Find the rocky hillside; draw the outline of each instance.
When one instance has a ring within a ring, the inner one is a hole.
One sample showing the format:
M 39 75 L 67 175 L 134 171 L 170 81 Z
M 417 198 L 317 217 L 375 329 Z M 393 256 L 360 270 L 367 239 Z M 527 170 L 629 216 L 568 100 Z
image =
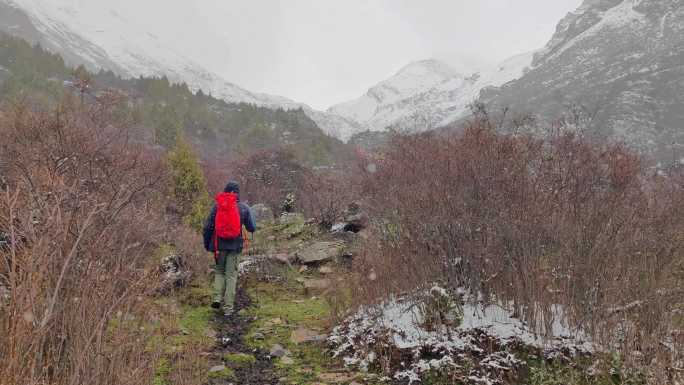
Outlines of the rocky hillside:
M 359 131 L 358 124 L 343 117 L 317 111 L 306 105 L 281 96 L 269 95 L 248 91 L 210 71 L 172 46 L 173 42 L 165 41 L 150 33 L 147 25 L 140 25 L 116 11 L 115 7 L 93 2 L 83 2 L 72 0 L 0 0 L 0 30 L 46 47 L 52 52 L 60 54 L 71 65 L 83 65 L 94 71 L 102 69 L 112 71 L 121 77 L 132 78 L 141 76 L 152 77 L 166 76 L 173 82 L 186 82 L 192 91 L 201 90 L 229 103 L 245 103 L 275 109 L 300 109 L 329 135 L 342 136 L 344 132 Z
M 486 87 L 499 86 L 521 76 L 532 60 L 532 52 L 511 58 L 494 67 L 476 74 L 463 74 L 453 69 L 448 65 L 437 60 L 427 60 L 411 63 L 390 78 L 369 89 L 366 94 L 357 99 L 331 107 L 328 112 L 356 121 L 360 126 L 373 131 L 382 131 L 388 128 L 411 132 L 428 130 L 442 126 L 464 115 L 468 110 L 468 105 L 476 99 L 480 91 Z
M 508 106 L 517 111 L 534 113 L 546 120 L 556 119 L 572 108 L 579 106 L 591 117 L 590 128 L 610 137 L 626 141 L 630 146 L 654 154 L 662 161 L 682 158 L 684 154 L 681 147 L 684 141 L 684 6 L 680 0 L 585 0 L 579 9 L 567 15 L 558 25 L 556 32 L 546 47 L 535 55 L 531 70 L 521 78 L 500 88 L 483 92 L 481 99 L 494 108 Z

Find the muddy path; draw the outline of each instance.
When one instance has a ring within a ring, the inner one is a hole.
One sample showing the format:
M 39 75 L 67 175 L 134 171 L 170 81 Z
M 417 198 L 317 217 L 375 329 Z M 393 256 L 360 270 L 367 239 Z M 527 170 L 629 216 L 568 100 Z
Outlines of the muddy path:
M 253 303 L 245 289 L 241 287 L 237 290 L 236 301 L 236 311 L 232 317 L 226 317 L 218 311 L 213 320 L 213 326 L 217 333 L 216 344 L 213 356 L 224 357 L 228 355 L 243 354 L 248 357 L 254 357 L 255 361 L 245 365 L 231 365 L 228 361 L 227 366 L 234 371 L 234 376 L 230 378 L 211 379 L 210 383 L 214 385 L 234 384 L 247 385 L 275 385 L 280 383 L 274 369 L 273 361 L 267 352 L 252 348 L 246 345 L 245 337 L 253 321 L 251 317 L 243 315 L 239 310 L 248 309 Z M 224 364 L 216 362 L 217 365 Z

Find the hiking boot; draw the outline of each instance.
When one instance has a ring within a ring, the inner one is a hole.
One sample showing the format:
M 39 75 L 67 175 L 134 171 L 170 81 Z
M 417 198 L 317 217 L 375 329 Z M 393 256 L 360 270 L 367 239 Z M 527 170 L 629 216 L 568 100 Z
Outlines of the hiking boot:
M 211 308 L 219 310 L 221 306 L 221 303 L 219 302 L 215 301 L 211 303 Z

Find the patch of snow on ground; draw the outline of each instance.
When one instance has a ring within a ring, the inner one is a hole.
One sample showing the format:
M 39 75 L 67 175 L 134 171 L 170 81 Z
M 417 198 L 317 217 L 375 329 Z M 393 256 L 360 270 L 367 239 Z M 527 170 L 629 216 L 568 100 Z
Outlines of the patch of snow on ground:
M 477 357 L 476 362 L 467 374 L 470 378 L 463 378 L 471 383 L 500 383 L 501 375 L 524 365 L 508 347 L 524 345 L 549 355 L 558 354 L 560 350 L 578 354 L 594 352 L 592 344 L 579 332 L 573 332 L 561 323 L 563 312 L 560 306 L 553 307 L 554 319 L 551 336 L 543 338 L 517 319 L 502 306 L 469 304 L 463 306 L 463 320 L 458 327 L 440 326 L 435 332 L 424 329 L 419 309 L 411 300 L 393 299 L 379 306 L 363 308 L 334 329 L 329 340 L 334 356 L 343 358 L 347 365 L 354 365 L 365 370 L 379 362 L 382 352 L 393 351 L 405 351 L 401 356 L 412 356 L 414 360 L 405 362 L 391 374 L 397 379 L 414 383 L 419 382 L 422 374 L 430 370 L 453 369 L 463 368 L 459 365 L 471 357 Z M 438 294 L 445 290 L 436 286 L 429 291 Z M 494 351 L 491 346 L 498 346 Z

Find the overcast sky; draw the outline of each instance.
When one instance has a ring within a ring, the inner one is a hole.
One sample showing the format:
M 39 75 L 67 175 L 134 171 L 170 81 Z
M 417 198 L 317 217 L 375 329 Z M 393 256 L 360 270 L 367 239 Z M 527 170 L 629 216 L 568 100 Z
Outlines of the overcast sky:
M 209 69 L 248 90 L 282 95 L 320 109 L 360 96 L 369 87 L 390 76 L 409 62 L 430 58 L 442 59 L 463 71 L 473 71 L 485 65 L 491 65 L 517 54 L 540 48 L 549 40 L 558 22 L 564 15 L 578 7 L 582 0 L 204 0 L 198 1 L 176 0 L 128 0 L 119 2 L 126 12 L 135 12 L 142 17 L 155 16 L 155 33 L 166 39 Z M 184 25 L 193 25 L 190 31 Z

